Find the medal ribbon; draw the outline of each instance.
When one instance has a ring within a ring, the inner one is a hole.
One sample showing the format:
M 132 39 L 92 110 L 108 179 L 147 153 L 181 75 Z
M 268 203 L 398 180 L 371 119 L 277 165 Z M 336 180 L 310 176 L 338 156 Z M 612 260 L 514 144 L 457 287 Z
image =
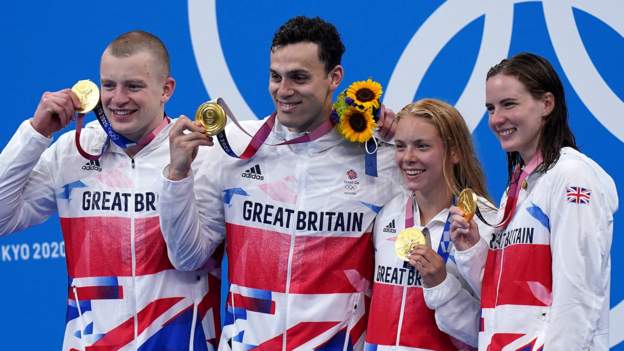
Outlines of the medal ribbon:
M 267 139 L 275 123 L 276 116 L 275 112 L 268 117 L 257 132 L 253 136 L 249 133 L 241 126 L 236 118 L 223 99 L 219 98 L 217 102 L 231 118 L 238 128 L 242 130 L 246 134 L 252 138 L 250 142 L 244 151 L 240 156 L 235 153 L 231 147 L 228 141 L 224 130 L 217 134 L 217 139 L 225 152 L 232 157 L 246 160 L 252 158 Z M 272 146 L 295 144 L 313 141 L 325 135 L 333 129 L 333 124 L 329 118 L 325 122 L 311 132 L 293 139 L 276 144 L 266 144 Z
M 537 152 L 532 158 L 526 166 L 522 169 L 516 164 L 509 187 L 507 199 L 502 221 L 495 227 L 500 229 L 501 231 L 505 229 L 513 217 L 517 203 L 519 192 L 523 182 L 525 181 L 528 176 L 532 174 L 539 165 L 543 162 L 543 158 L 540 152 Z
M 95 107 L 94 111 L 100 124 L 108 136 L 99 155 L 94 155 L 90 154 L 83 149 L 80 144 L 80 137 L 82 128 L 82 124 L 85 114 L 82 113 L 77 115 L 76 120 L 76 127 L 75 142 L 78 152 L 85 158 L 89 160 L 98 160 L 103 154 L 111 140 L 123 149 L 132 148 L 139 150 L 153 140 L 158 133 L 170 122 L 170 119 L 165 115 L 158 127 L 143 137 L 137 142 L 135 142 L 114 131 L 103 110 L 101 103 L 98 102 L 97 106 Z
M 437 252 L 443 259 L 445 263 L 448 259 L 450 250 L 450 223 L 451 215 L 449 211 L 443 230 L 440 242 L 438 247 Z M 405 228 L 409 228 L 414 227 L 414 216 L 415 198 L 413 194 L 410 194 L 406 203 L 405 208 Z M 452 204 L 455 205 L 455 197 L 453 197 Z

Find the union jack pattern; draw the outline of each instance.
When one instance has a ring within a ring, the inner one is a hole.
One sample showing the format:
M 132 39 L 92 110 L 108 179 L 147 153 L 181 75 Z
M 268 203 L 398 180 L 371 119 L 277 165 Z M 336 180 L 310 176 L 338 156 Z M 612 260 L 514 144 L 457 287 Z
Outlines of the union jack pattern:
M 568 186 L 566 192 L 566 197 L 568 202 L 579 204 L 588 204 L 590 200 L 591 196 L 591 190 L 582 187 L 572 186 Z

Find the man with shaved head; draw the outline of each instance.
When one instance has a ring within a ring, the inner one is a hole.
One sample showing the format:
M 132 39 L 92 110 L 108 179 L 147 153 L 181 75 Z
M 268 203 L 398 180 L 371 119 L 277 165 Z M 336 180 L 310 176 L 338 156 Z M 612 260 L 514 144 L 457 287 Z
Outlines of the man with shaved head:
M 74 116 L 84 108 L 84 101 L 71 89 L 43 93 L 33 117 L 24 121 L 0 155 L 0 235 L 15 232 L 42 222 L 55 212 L 59 214 L 66 250 L 68 277 L 68 303 L 63 350 L 191 350 L 214 350 L 218 336 L 218 284 L 207 265 L 193 271 L 183 272 L 175 270 L 169 260 L 159 224 L 159 185 L 157 175 L 169 161 L 168 134 L 171 124 L 163 108 L 174 92 L 175 80 L 171 78 L 168 51 L 158 37 L 143 31 L 131 31 L 113 40 L 103 52 L 100 66 L 101 92 L 99 105 L 95 109 L 100 123 L 93 122 L 62 135 L 53 143 L 52 136 L 70 123 Z

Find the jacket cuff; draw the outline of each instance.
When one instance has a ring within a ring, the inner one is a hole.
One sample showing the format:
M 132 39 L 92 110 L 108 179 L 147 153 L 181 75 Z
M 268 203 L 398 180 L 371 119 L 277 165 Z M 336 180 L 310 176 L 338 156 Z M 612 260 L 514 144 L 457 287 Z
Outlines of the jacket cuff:
M 466 249 L 467 250 L 460 251 L 455 248 L 453 254 L 454 259 L 455 258 L 456 262 L 458 261 L 462 262 L 466 262 L 470 261 L 473 257 L 479 257 L 487 254 L 489 247 L 488 243 L 482 237 L 477 243 L 470 248 Z
M 442 282 L 436 286 L 427 288 L 423 287 L 423 292 L 425 301 L 427 306 L 431 309 L 436 309 L 446 303 L 454 297 L 462 288 L 461 284 L 457 278 L 451 274 L 447 272 L 446 278 Z

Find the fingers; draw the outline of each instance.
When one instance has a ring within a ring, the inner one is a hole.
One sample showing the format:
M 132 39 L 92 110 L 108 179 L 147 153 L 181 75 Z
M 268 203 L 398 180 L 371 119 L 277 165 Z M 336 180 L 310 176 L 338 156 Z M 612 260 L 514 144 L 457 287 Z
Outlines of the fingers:
M 444 260 L 435 252 L 429 247 L 420 245 L 414 247 L 410 252 L 409 260 L 410 264 L 416 268 L 422 277 L 423 286 L 428 287 L 432 287 L 441 283 L 446 278 L 446 269 Z
M 170 130 L 170 136 L 175 136 L 185 134 L 185 131 L 191 132 L 200 133 L 205 135 L 205 130 L 198 122 L 190 120 L 187 116 L 181 115 L 175 122 Z
M 64 89 L 63 92 L 68 92 L 75 110 L 79 109 L 83 106 L 82 105 L 79 98 L 78 97 L 71 89 Z
M 58 115 L 55 117 L 59 118 L 60 123 L 64 126 L 68 124 L 71 120 L 75 113 L 75 109 L 71 97 L 71 93 L 64 92 L 60 94 L 53 94 L 48 97 L 46 106 L 48 107 L 48 111 L 51 110 L 53 115 Z
M 382 139 L 386 141 L 390 140 L 394 136 L 396 129 L 396 116 L 394 112 L 389 108 L 384 105 L 381 105 L 379 113 L 380 118 L 379 119 L 379 135 Z
M 450 210 L 451 218 L 450 233 L 451 239 L 456 249 L 460 251 L 463 251 L 472 247 L 480 240 L 480 236 L 477 224 L 474 219 L 471 219 L 469 223 L 463 216 L 463 211 L 453 205 Z
M 450 208 L 451 222 L 450 230 L 451 232 L 451 240 L 454 236 L 456 237 L 462 234 L 467 234 L 470 226 L 469 222 L 467 222 L 463 215 L 464 215 L 463 211 L 457 207 L 453 206 Z
M 36 130 L 42 134 L 48 136 L 66 126 L 71 120 L 75 113 L 76 107 L 80 105 L 79 101 L 71 91 L 70 89 L 65 89 L 55 92 L 45 92 L 42 96 L 38 105 L 31 123 Z
M 212 137 L 206 134 L 203 126 L 197 121 L 191 121 L 187 116 L 181 115 L 176 121 L 170 130 L 169 135 L 172 146 L 175 144 L 180 145 L 190 143 L 200 145 L 212 146 L 213 144 Z
M 205 129 L 198 123 L 191 121 L 187 116 L 180 116 L 171 128 L 169 133 L 170 141 L 170 164 L 168 170 L 168 178 L 172 180 L 179 180 L 187 177 L 191 169 L 191 165 L 197 154 L 199 146 L 213 146 L 212 138 L 205 133 Z

